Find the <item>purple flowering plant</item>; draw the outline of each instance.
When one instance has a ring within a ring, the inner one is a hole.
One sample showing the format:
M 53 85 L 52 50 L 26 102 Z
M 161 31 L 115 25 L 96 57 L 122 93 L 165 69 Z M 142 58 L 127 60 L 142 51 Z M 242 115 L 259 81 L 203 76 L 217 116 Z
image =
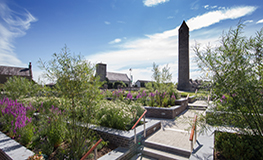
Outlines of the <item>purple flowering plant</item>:
M 133 98 L 132 94 L 131 93 L 130 91 L 127 95 L 126 99 L 128 100 L 128 104 L 130 104 Z
M 139 91 L 137 96 L 136 97 L 136 98 L 138 102 L 142 103 L 142 105 L 146 106 L 147 104 L 148 95 L 145 90 L 141 90 L 143 91 Z
M 34 106 L 33 108 L 32 105 L 25 106 L 21 103 L 19 103 L 16 99 L 15 101 L 7 98 L 3 98 L 5 99 L 0 100 L 1 112 L 1 119 L 2 125 L 4 125 L 6 130 L 10 132 L 12 136 L 19 135 L 17 135 L 17 131 L 21 129 L 26 126 L 26 125 L 32 121 L 32 119 L 28 113 L 33 110 L 34 110 Z
M 115 100 L 120 99 L 118 100 L 123 100 L 124 96 L 123 98 L 124 94 L 124 90 L 120 89 L 113 91 L 112 94 L 113 99 Z

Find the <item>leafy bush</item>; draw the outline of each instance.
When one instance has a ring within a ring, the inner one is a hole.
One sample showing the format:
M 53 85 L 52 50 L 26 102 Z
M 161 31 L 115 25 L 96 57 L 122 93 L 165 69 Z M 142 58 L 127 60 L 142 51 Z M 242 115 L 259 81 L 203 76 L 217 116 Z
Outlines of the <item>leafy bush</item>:
M 198 65 L 210 80 L 206 83 L 211 87 L 211 92 L 213 99 L 214 107 L 211 108 L 212 112 L 221 111 L 231 113 L 227 115 L 233 120 L 231 125 L 236 127 L 238 132 L 246 132 L 247 134 L 258 135 L 263 135 L 263 120 L 260 113 L 263 107 L 263 97 L 262 99 L 263 91 L 263 77 L 262 79 L 263 71 L 263 28 L 253 37 L 248 38 L 243 35 L 243 24 L 239 23 L 235 29 L 231 29 L 223 34 L 220 39 L 221 44 L 216 47 L 207 46 L 205 49 L 201 49 L 199 43 L 193 48 L 198 58 Z M 215 119 L 220 121 L 219 117 L 215 113 L 215 117 L 211 116 L 211 119 Z M 221 120 L 224 124 L 226 120 L 224 115 Z
M 21 144 L 26 146 L 32 141 L 34 134 L 34 130 L 33 132 L 34 126 L 32 122 L 30 123 L 29 123 L 24 127 L 19 130 L 18 133 L 20 137 L 20 140 Z
M 99 107 L 96 114 L 96 118 L 98 121 L 98 123 L 96 124 L 103 126 L 118 129 L 122 130 L 126 130 L 130 129 L 127 127 L 138 118 L 144 111 L 140 104 L 134 102 L 128 105 L 128 104 L 121 101 L 114 101 L 116 102 L 108 101 L 104 100 L 99 103 Z
M 236 160 L 240 160 L 244 159 L 245 160 L 249 160 L 262 159 L 263 153 L 263 137 L 261 136 L 255 136 L 238 134 L 234 133 L 220 132 L 216 132 L 215 137 L 215 147 L 216 151 L 218 151 L 227 159 Z
M 12 78 L 11 76 L 3 86 L 4 93 L 8 96 L 6 97 L 8 97 L 12 99 L 17 99 L 20 97 L 30 97 L 36 95 L 40 86 L 39 85 L 34 83 L 33 81 L 29 80 L 28 79 L 23 77 L 19 77 L 13 76 Z

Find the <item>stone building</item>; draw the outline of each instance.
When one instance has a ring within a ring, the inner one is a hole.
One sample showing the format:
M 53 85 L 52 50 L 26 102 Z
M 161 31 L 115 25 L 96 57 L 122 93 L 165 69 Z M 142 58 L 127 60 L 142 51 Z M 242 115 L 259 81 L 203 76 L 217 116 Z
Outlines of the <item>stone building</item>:
M 189 82 L 189 29 L 184 20 L 178 31 L 179 33 L 179 52 L 178 57 L 179 55 L 178 61 L 179 59 L 178 68 L 178 90 L 189 91 L 191 91 L 191 85 Z
M 135 86 L 140 87 L 146 87 L 146 84 L 150 82 L 151 82 L 153 81 L 141 80 L 137 80 L 135 84 Z
M 98 63 L 97 65 L 96 63 L 96 76 L 99 76 L 101 81 L 106 81 L 109 88 L 114 88 L 113 83 L 117 83 L 122 82 L 127 86 L 124 87 L 126 87 L 130 86 L 131 82 L 127 75 L 127 74 L 112 72 L 107 72 L 107 65 L 102 63 Z
M 10 77 L 16 76 L 23 77 L 28 78 L 26 79 L 32 80 L 32 66 L 30 61 L 29 64 L 28 68 L 13 67 L 9 66 L 0 66 L 0 84 L 4 84 L 8 79 Z

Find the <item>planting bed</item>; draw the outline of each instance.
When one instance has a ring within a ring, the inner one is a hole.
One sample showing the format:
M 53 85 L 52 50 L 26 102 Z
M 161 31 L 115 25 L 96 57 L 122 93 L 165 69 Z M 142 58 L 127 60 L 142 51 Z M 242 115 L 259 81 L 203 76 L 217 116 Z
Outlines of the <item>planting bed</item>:
M 97 132 L 101 137 L 103 140 L 108 141 L 112 144 L 118 146 L 125 147 L 129 147 L 133 145 L 134 143 L 134 130 L 125 131 L 121 130 L 104 127 L 98 126 L 100 127 L 94 126 L 90 126 L 90 128 L 91 128 Z M 161 122 L 156 120 L 150 120 L 152 121 L 148 121 L 145 125 L 146 125 L 146 137 L 147 137 L 161 128 Z M 140 140 L 143 135 L 144 130 L 143 125 L 141 125 L 136 127 L 137 139 Z
M 175 102 L 177 105 L 178 106 L 168 107 L 170 108 L 158 107 L 153 107 L 145 106 L 144 108 L 147 110 L 146 117 L 159 118 L 172 119 L 174 118 L 181 113 L 187 108 L 188 104 L 188 100 L 186 99 L 180 99 L 175 101 Z

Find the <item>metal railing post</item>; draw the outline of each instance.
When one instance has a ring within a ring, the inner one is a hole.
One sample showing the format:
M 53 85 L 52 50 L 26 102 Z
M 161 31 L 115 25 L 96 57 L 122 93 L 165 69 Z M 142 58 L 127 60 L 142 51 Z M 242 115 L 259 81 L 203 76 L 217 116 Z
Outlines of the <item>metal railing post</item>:
M 196 141 L 197 134 L 196 133 L 196 125 L 197 121 L 196 123 L 197 119 L 197 115 L 196 114 L 193 122 L 193 123 L 191 132 L 189 140 L 192 142 L 190 142 L 191 144 L 191 153 L 193 150 L 193 146 Z M 193 141 L 194 139 L 194 143 Z
M 136 144 L 137 143 L 136 134 L 136 128 L 134 128 L 134 143 Z
M 94 150 L 94 160 L 97 160 L 97 146 Z
M 145 118 L 145 114 L 144 116 L 144 136 L 146 139 L 146 129 Z
M 195 126 L 195 136 L 194 136 L 195 138 L 194 141 L 195 139 L 194 143 L 195 143 L 197 138 L 196 129 L 196 123 Z
M 193 152 L 193 141 L 191 141 L 191 152 Z

